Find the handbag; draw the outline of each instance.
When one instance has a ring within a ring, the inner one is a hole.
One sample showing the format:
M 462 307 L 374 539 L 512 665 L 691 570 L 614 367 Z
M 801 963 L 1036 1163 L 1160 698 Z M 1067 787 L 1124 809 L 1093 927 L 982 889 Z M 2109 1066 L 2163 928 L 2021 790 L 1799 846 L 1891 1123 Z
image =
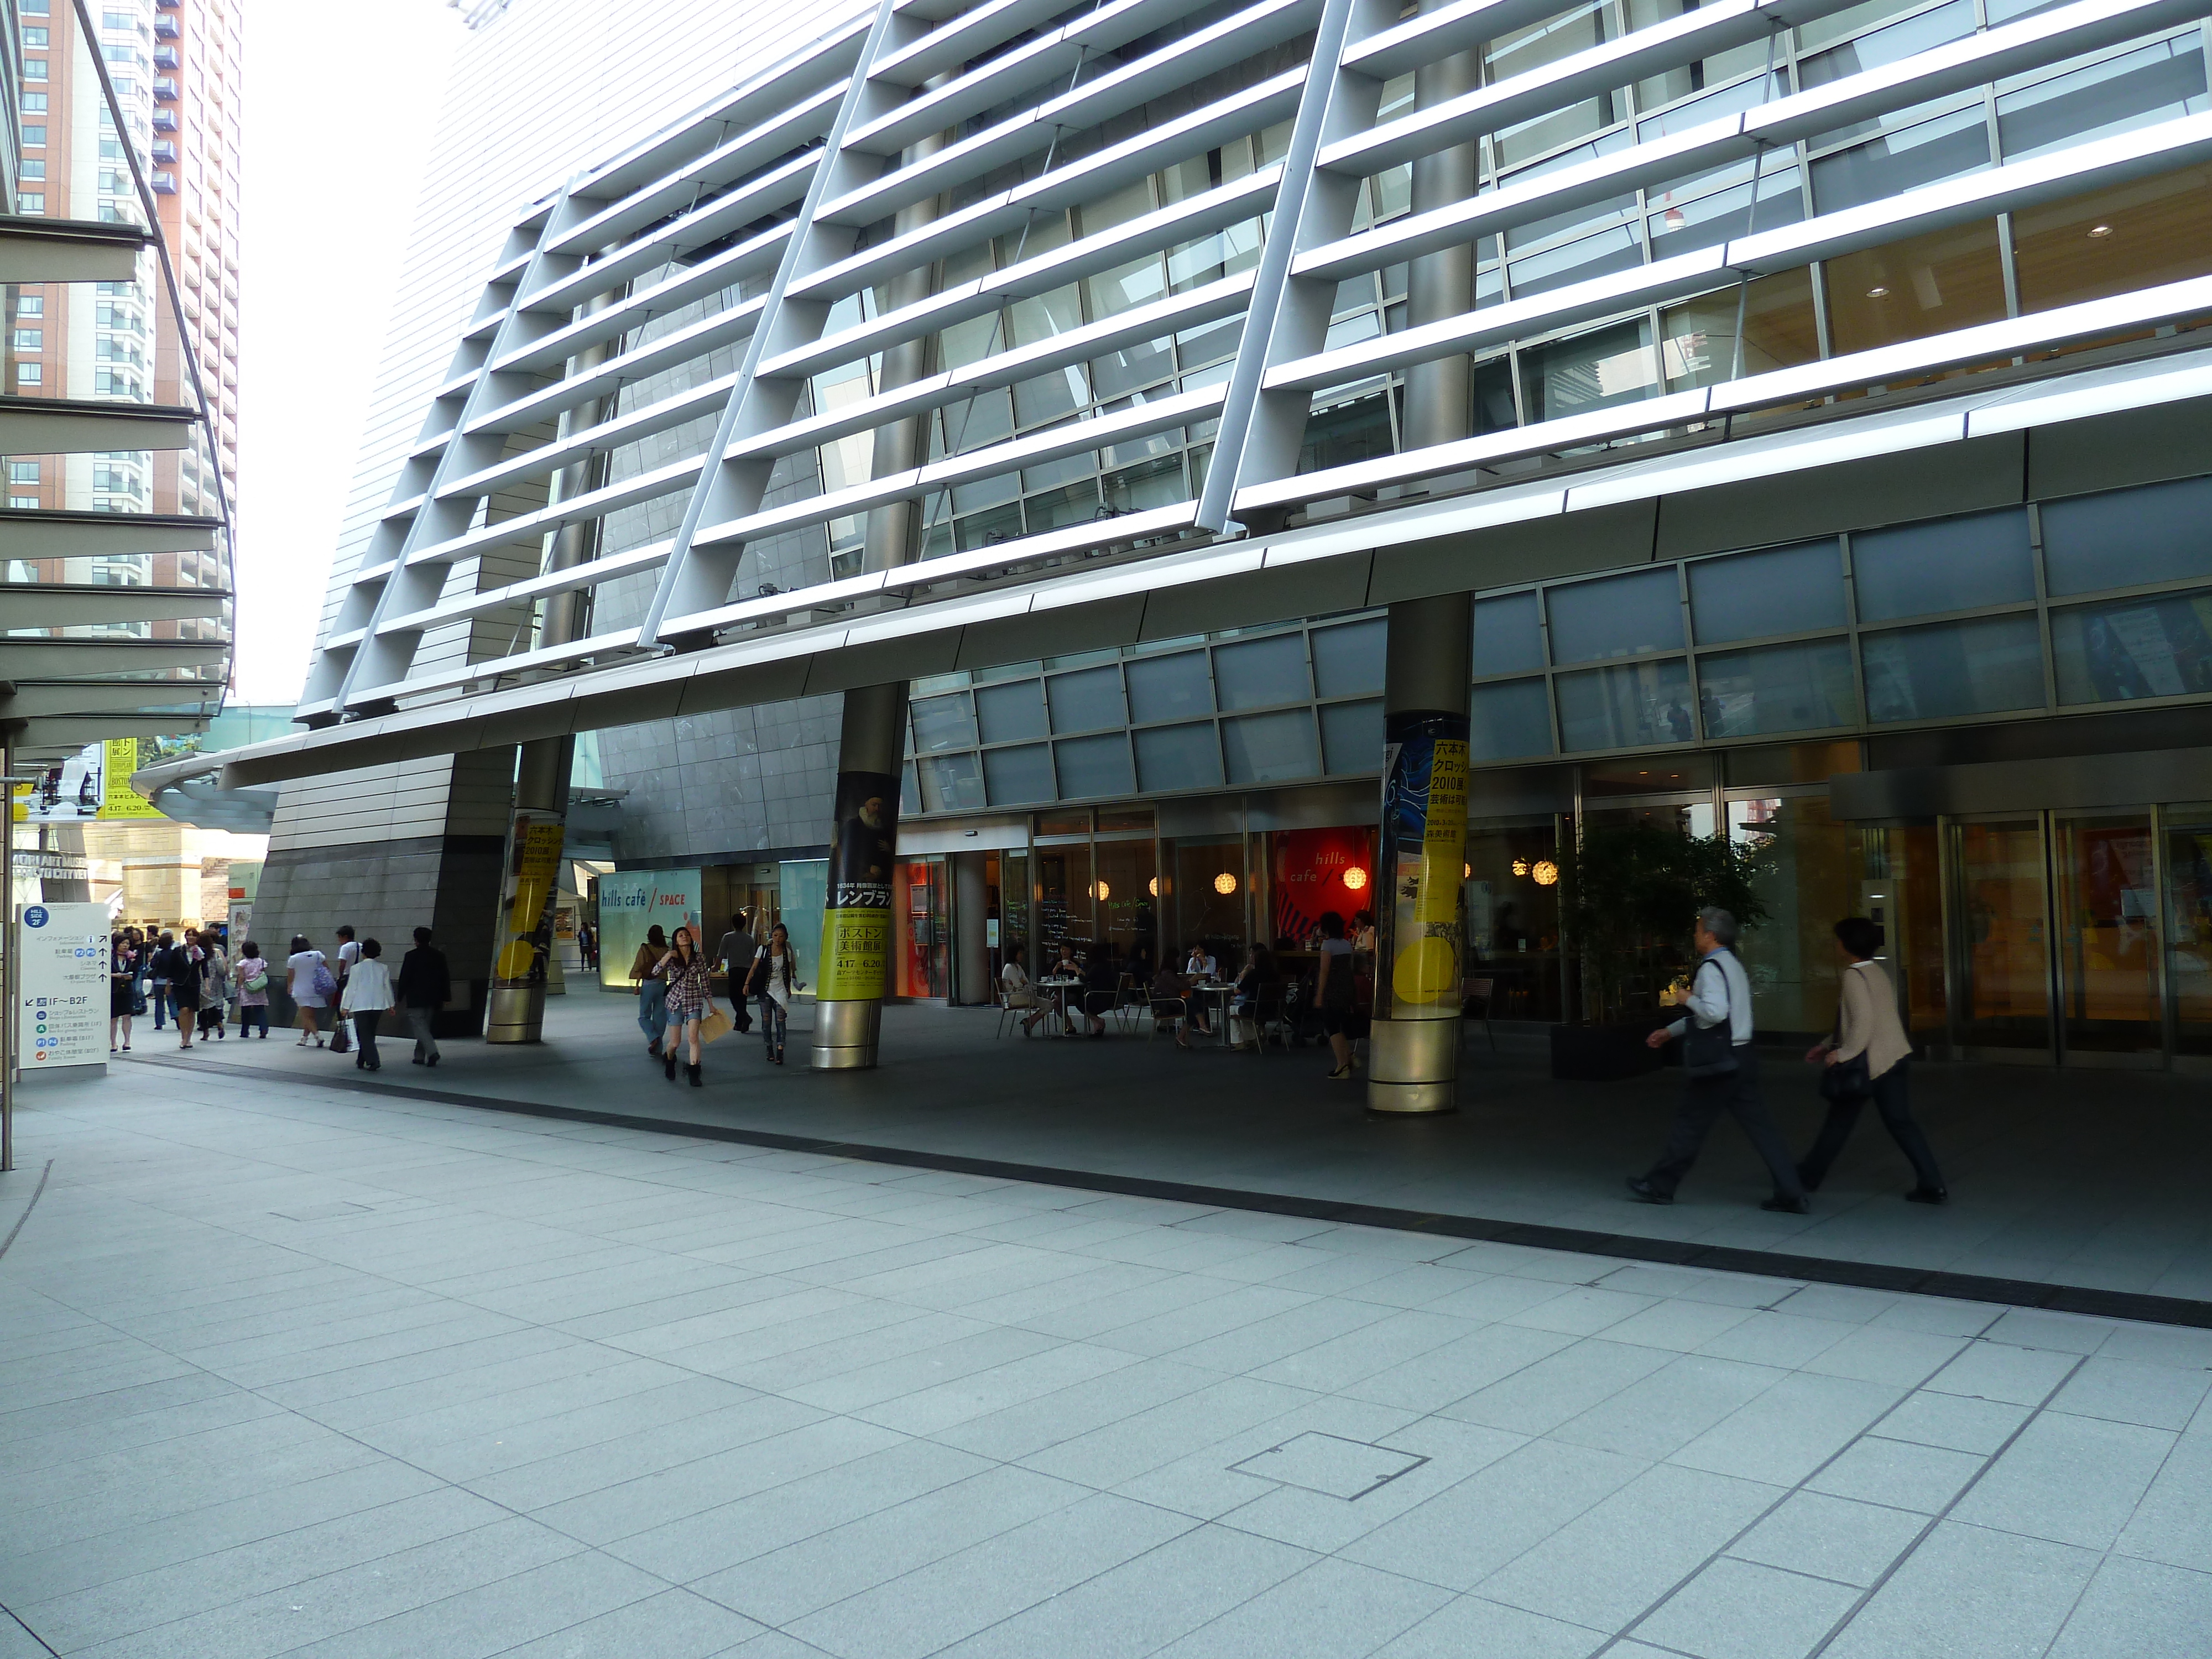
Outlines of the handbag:
M 1739 1069 L 1733 1042 L 1733 1009 L 1720 1021 L 1710 1026 L 1700 1026 L 1693 1015 L 1684 1037 L 1683 1060 L 1685 1074 L 1692 1079 L 1731 1075 Z M 1723 987 L 1727 983 L 1723 971 Z
M 262 972 L 254 975 L 246 981 L 243 988 L 249 994 L 259 994 L 266 992 L 269 983 L 267 973 Z
M 337 994 L 338 988 L 337 981 L 324 963 L 317 963 L 314 967 L 311 982 L 313 994 L 327 1000 Z
M 1862 1054 L 1823 1067 L 1818 1089 L 1823 1099 L 1832 1103 L 1841 1103 L 1863 1097 L 1871 1091 L 1871 1074 L 1866 1054 Z
M 733 1030 L 730 1018 L 717 1006 L 710 1009 L 699 1023 L 699 1039 L 703 1043 L 711 1043 Z

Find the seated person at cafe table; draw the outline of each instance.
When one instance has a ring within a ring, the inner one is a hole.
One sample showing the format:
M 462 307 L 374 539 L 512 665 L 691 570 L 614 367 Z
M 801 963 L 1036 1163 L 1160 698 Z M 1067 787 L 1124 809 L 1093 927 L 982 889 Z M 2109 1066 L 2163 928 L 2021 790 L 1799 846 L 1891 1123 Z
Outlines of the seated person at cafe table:
M 1163 1012 L 1164 1005 L 1175 1005 L 1182 1010 L 1186 1027 L 1177 1034 L 1178 1047 L 1191 1048 L 1188 1036 L 1194 1030 L 1202 1036 L 1212 1036 L 1197 1000 L 1189 994 L 1188 977 L 1164 967 L 1152 978 L 1150 993 L 1155 1018 L 1168 1018 Z
M 1243 967 L 1234 984 L 1229 1011 L 1231 1041 L 1237 1047 L 1255 1050 L 1259 1048 L 1258 1030 L 1250 1016 L 1263 986 L 1276 980 L 1276 971 L 1272 952 L 1266 946 L 1255 943 L 1248 948 Z
M 1210 980 L 1216 978 L 1218 973 L 1217 958 L 1206 952 L 1203 941 L 1194 941 L 1190 947 L 1188 957 L 1184 968 L 1185 974 L 1194 978 Z
M 1025 1035 L 1034 1032 L 1036 1025 L 1050 1012 L 1024 966 L 1024 947 L 1019 942 L 1011 945 L 1000 975 L 1006 1007 L 1018 1011 L 1027 1011 L 1022 1025 Z
M 1085 977 L 1085 965 L 1071 941 L 1062 940 L 1059 945 L 1056 958 L 1042 984 L 1054 994 L 1062 1016 L 1062 1036 L 1077 1036 L 1076 1021 L 1082 1017 L 1080 996 L 1077 994 Z M 1095 1035 L 1103 1034 L 1103 1021 L 1097 1021 Z
M 1112 1009 L 1119 999 L 1120 970 L 1110 946 L 1101 945 L 1091 953 L 1082 971 L 1085 985 L 1080 1005 L 1081 1017 L 1089 1022 L 1091 1036 L 1103 1037 L 1107 1029 L 1103 1013 Z

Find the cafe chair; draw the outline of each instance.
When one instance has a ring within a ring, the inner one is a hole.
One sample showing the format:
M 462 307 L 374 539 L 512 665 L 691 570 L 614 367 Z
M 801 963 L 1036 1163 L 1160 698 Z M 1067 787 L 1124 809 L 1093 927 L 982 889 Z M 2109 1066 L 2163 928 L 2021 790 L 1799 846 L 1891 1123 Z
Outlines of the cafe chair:
M 1264 1052 L 1271 1030 L 1279 1048 L 1287 1049 L 1290 1022 L 1286 1000 L 1286 987 L 1280 981 L 1264 981 L 1259 986 L 1248 1017 L 1255 1034 L 1258 1052 Z
M 1480 1003 L 1480 1017 L 1492 1051 L 1496 1052 L 1497 1045 L 1492 1024 L 1492 1014 L 1496 992 L 1496 980 L 1492 977 L 1479 977 L 1463 980 L 1462 1034 L 1463 1037 L 1467 1021 L 1475 1017 L 1476 1005 Z
M 1133 975 L 1125 972 L 1119 976 L 1112 1011 L 1117 1026 L 1124 1036 L 1133 1036 L 1149 1000 L 1148 993 Z
M 1147 1042 L 1156 1038 L 1164 1028 L 1179 1033 L 1188 1020 L 1188 1012 L 1184 1002 L 1179 999 L 1148 998 L 1148 1005 L 1150 1018 Z
M 994 982 L 991 1004 L 998 1014 L 997 1028 L 994 1033 L 994 1040 L 1003 1036 L 1010 1020 L 1018 1025 L 1030 1010 L 1016 1007 L 1008 1001 L 1003 983 Z M 1027 1037 L 1036 1035 L 1032 1030 L 1024 1028 L 1023 1035 Z

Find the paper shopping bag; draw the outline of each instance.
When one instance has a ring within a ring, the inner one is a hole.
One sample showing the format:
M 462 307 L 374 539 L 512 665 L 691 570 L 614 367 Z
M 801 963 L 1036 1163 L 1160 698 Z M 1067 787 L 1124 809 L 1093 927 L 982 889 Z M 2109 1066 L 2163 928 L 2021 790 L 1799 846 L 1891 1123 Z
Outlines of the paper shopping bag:
M 731 1031 L 733 1027 L 729 1018 L 718 1005 L 708 1012 L 699 1024 L 699 1036 L 702 1043 L 711 1043 Z

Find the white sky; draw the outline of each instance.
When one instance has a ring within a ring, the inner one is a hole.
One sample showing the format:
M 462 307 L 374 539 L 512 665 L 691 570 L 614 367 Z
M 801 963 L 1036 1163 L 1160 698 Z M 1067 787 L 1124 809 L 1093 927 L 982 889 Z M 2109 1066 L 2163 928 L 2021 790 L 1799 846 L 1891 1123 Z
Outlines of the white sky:
M 245 0 L 243 179 L 236 702 L 289 706 L 297 701 L 312 648 L 366 411 L 387 332 L 392 300 L 453 52 L 465 30 L 444 0 Z

